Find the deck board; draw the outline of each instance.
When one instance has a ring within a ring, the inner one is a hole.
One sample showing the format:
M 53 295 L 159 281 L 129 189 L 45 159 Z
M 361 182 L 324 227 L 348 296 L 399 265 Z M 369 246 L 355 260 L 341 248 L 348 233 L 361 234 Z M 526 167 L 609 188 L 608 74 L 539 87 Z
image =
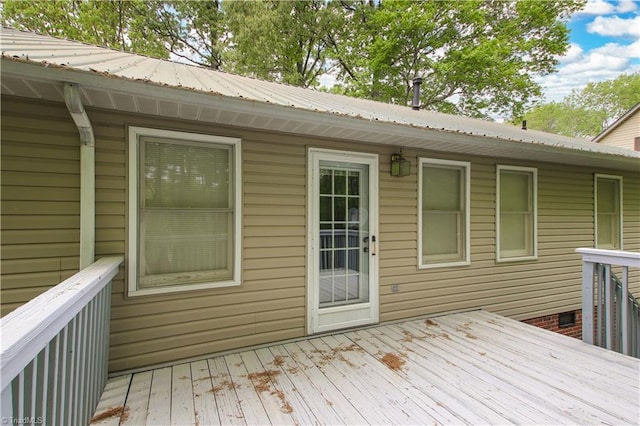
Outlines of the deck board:
M 128 395 L 125 394 L 127 407 L 129 408 L 129 414 L 127 418 L 127 422 L 134 425 L 141 424 L 147 424 L 147 419 L 149 406 L 149 402 L 153 372 L 151 371 L 146 371 L 146 372 L 135 374 L 132 379 Z
M 278 344 L 110 379 L 95 414 L 115 413 L 113 418 L 104 418 L 95 424 L 146 425 L 159 424 L 204 425 L 329 424 L 637 424 L 640 419 L 640 360 L 588 345 L 579 341 L 483 311 L 476 311 L 365 328 Z
M 202 360 L 191 363 L 191 370 L 193 391 L 194 403 L 194 415 L 196 420 L 196 424 L 203 425 L 220 425 L 221 423 L 219 418 L 215 395 L 212 391 L 213 385 L 212 377 L 207 360 Z

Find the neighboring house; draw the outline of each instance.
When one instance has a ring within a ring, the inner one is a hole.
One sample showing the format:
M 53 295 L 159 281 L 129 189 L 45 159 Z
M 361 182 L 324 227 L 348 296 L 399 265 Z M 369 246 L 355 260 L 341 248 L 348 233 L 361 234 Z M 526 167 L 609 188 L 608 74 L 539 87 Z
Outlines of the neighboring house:
M 111 318 L 110 371 L 124 371 L 279 340 L 349 327 L 425 315 L 481 308 L 522 321 L 579 310 L 581 306 L 581 259 L 574 249 L 593 246 L 640 251 L 640 153 L 500 124 L 308 90 L 9 29 L 2 29 L 2 311 L 4 315 L 102 256 L 123 254 L 125 262 L 113 285 Z M 635 272 L 633 292 L 640 291 Z
M 640 102 L 633 107 L 593 139 L 594 142 L 606 145 L 630 149 L 636 151 L 640 151 Z

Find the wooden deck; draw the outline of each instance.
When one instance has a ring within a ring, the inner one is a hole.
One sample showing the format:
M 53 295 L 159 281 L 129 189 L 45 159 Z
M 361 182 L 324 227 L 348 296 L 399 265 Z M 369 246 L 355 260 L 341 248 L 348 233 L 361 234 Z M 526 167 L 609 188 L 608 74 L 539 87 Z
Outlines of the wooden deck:
M 640 420 L 640 360 L 603 350 L 576 340 L 482 311 L 475 311 L 381 326 L 281 344 L 110 379 L 99 406 L 93 424 L 169 425 L 246 424 L 539 424 L 638 424 Z

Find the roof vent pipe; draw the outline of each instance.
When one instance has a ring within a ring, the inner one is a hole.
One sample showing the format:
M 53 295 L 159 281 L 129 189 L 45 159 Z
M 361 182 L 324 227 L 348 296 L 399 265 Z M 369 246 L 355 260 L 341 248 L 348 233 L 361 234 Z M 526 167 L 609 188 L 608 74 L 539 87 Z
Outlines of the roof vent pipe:
M 415 110 L 420 110 L 420 86 L 422 83 L 422 79 L 423 78 L 417 77 L 413 79 L 413 96 L 412 109 Z

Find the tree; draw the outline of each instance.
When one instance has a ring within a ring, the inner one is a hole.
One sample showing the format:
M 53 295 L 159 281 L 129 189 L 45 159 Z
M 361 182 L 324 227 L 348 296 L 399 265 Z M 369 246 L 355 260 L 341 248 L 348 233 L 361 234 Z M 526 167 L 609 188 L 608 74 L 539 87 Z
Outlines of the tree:
M 224 0 L 224 7 L 228 31 L 232 34 L 231 47 L 226 54 L 228 69 L 241 74 L 250 75 L 260 78 L 304 87 L 317 86 L 319 76 L 327 70 L 326 39 L 325 35 L 331 26 L 332 16 L 324 0 L 306 0 L 284 1 L 275 0 L 251 1 Z
M 228 42 L 228 33 L 220 0 L 211 0 L 207 1 L 163 1 L 145 2 L 153 6 L 146 9 L 139 7 L 136 10 L 138 16 L 145 20 L 145 26 L 161 40 L 165 40 L 165 47 L 171 54 L 193 64 L 219 69 L 223 68 L 223 54 Z
M 423 78 L 421 108 L 451 113 L 485 117 L 495 113 L 521 115 L 524 105 L 540 96 L 541 89 L 533 77 L 554 72 L 557 60 L 568 48 L 568 30 L 563 20 L 584 4 L 584 0 L 467 0 L 463 1 L 401 0 L 258 0 L 254 1 L 224 0 L 195 1 L 117 0 L 107 2 L 86 0 L 28 1 L 5 0 L 3 6 L 3 24 L 163 58 L 172 55 L 196 64 L 305 87 L 317 86 L 322 74 L 337 72 L 338 85 L 331 90 L 354 96 L 405 105 L 410 102 L 413 77 Z
M 580 7 L 584 3 L 576 1 L 550 1 L 524 0 L 515 2 L 474 0 L 455 2 L 381 0 L 376 2 L 360 0 L 342 3 L 347 11 L 347 23 L 332 46 L 335 58 L 342 66 L 340 80 L 344 93 L 392 103 L 409 104 L 413 77 L 423 77 L 421 107 L 445 112 L 477 116 L 485 116 L 490 113 L 520 112 L 529 100 L 540 95 L 541 89 L 532 77 L 554 72 L 558 56 L 565 52 L 568 46 L 568 29 L 562 20 Z
M 615 79 L 601 82 L 587 84 L 583 89 L 574 91 L 560 102 L 554 102 L 537 105 L 524 114 L 523 118 L 526 118 L 528 128 L 574 137 L 593 138 L 601 132 L 609 125 L 623 115 L 640 101 L 640 73 L 624 74 Z M 512 120 L 517 123 L 521 118 Z
M 163 40 L 151 35 L 146 25 L 149 21 L 140 12 L 148 13 L 150 8 L 156 7 L 159 3 L 138 0 L 126 1 L 48 1 L 5 1 L 2 6 L 2 25 L 10 25 L 18 29 L 28 30 L 59 37 L 64 37 L 123 51 L 132 51 L 158 57 L 167 58 L 168 54 Z

